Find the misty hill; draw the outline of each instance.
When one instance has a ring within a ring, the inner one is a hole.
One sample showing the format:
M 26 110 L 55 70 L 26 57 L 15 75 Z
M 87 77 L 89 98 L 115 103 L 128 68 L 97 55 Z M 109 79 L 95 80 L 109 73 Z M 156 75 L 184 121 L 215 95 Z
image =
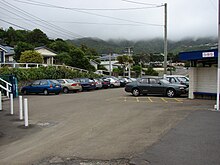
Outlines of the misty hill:
M 110 52 L 118 53 L 122 53 L 126 51 L 126 47 L 133 47 L 133 50 L 135 54 L 144 53 L 162 53 L 163 51 L 163 43 L 164 43 L 163 39 L 139 40 L 141 41 L 118 40 L 113 40 L 113 39 L 106 41 L 96 38 L 80 38 L 82 39 L 71 40 L 71 41 L 74 45 L 79 46 L 83 44 L 87 45 L 88 47 L 96 49 L 96 51 L 100 54 L 106 54 Z M 173 53 L 178 53 L 182 51 L 187 51 L 198 50 L 209 49 L 217 46 L 217 39 L 209 38 L 201 38 L 196 40 L 190 39 L 186 39 L 179 41 L 168 41 L 168 52 Z

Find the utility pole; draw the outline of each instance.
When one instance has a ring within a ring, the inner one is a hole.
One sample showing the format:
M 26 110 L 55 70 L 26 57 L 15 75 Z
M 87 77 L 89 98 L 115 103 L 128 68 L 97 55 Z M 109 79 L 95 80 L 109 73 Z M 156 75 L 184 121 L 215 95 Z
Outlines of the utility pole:
M 219 85 L 220 81 L 220 0 L 219 0 L 218 5 L 219 5 L 218 12 L 218 63 L 217 78 L 217 95 L 216 106 L 216 110 L 219 111 L 219 101 L 220 97 L 219 99 L 220 89 L 220 83 Z
M 128 74 L 129 79 L 131 76 L 131 66 L 129 62 L 128 67 L 129 71 Z M 128 47 L 128 55 L 130 59 L 131 53 L 131 48 L 133 47 Z
M 112 53 L 110 51 L 109 56 L 109 76 L 112 76 L 112 70 L 111 72 L 112 68 L 111 61 L 111 57 Z
M 164 6 L 164 77 L 166 77 L 167 71 L 167 3 L 165 3 Z

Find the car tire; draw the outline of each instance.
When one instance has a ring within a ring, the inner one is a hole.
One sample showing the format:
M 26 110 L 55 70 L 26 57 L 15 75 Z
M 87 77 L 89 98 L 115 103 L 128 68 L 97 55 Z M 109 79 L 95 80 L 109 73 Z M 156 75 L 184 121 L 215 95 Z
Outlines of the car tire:
M 26 95 L 28 94 L 27 90 L 23 90 L 22 92 L 25 96 Z
M 48 95 L 49 93 L 47 89 L 44 89 L 43 93 L 45 94 L 43 95 Z
M 132 91 L 133 96 L 135 96 L 136 97 L 140 95 L 140 90 L 138 88 L 134 88 Z
M 112 84 L 111 83 L 110 88 L 114 88 L 114 85 Z
M 176 94 L 175 90 L 171 88 L 167 89 L 166 93 L 167 97 L 171 97 L 171 98 L 175 96 Z
M 56 92 L 55 95 L 59 95 L 60 93 L 61 92 Z
M 64 87 L 63 90 L 64 93 L 69 93 L 69 89 L 66 87 Z

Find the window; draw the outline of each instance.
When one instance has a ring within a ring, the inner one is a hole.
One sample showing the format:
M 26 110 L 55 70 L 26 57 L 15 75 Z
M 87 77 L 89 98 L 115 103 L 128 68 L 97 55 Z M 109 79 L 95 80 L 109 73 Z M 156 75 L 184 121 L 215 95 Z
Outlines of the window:
M 49 83 L 45 80 L 41 80 L 40 85 L 47 85 Z
M 142 81 L 141 82 L 145 84 L 148 84 L 148 79 L 142 79 Z
M 159 82 L 155 79 L 150 78 L 149 81 L 150 84 L 157 84 Z
M 40 84 L 40 82 L 41 81 L 37 80 L 33 82 L 32 85 L 35 86 L 36 86 Z

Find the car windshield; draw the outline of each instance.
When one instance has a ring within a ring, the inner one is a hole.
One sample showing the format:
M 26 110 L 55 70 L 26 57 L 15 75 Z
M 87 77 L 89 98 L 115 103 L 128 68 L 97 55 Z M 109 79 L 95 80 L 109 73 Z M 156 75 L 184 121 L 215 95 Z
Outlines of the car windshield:
M 178 77 L 177 79 L 181 82 L 188 82 L 189 80 L 187 78 L 183 77 Z

